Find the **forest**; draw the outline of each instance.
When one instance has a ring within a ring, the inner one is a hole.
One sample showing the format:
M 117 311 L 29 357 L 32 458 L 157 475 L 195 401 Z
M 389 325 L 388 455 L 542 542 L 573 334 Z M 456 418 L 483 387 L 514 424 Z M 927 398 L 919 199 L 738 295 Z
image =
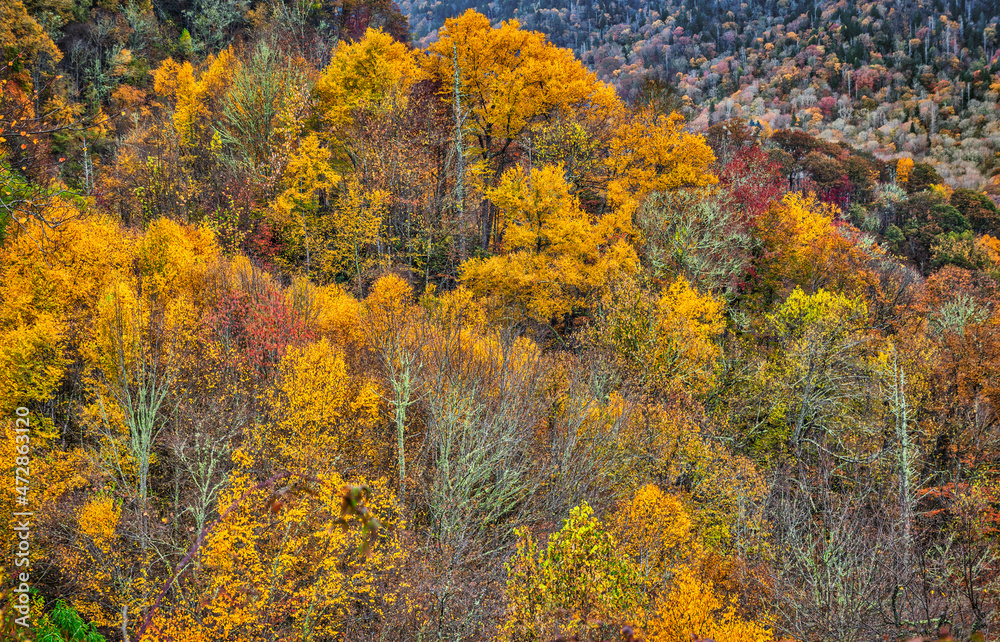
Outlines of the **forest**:
M 720 642 L 983 642 L 1000 639 L 1000 178 L 1000 69 L 997 6 L 982 0 L 853 3 L 807 0 L 575 4 L 395 4 L 388 0 L 4 0 L 0 12 L 0 415 L 6 476 L 0 492 L 0 639 L 48 642 L 203 642 L 421 640 Z
M 1000 6 L 989 0 L 922 0 L 863 2 L 852 0 L 657 1 L 599 0 L 566 3 L 543 0 L 503 0 L 490 3 L 460 2 L 457 6 L 473 6 L 493 18 L 520 18 L 524 27 L 545 32 L 558 46 L 569 47 L 604 81 L 615 86 L 626 99 L 653 103 L 682 113 L 698 130 L 734 117 L 757 120 L 774 128 L 799 128 L 830 142 L 846 142 L 860 150 L 894 159 L 904 157 L 932 162 L 950 185 L 974 189 L 1000 189 L 991 179 L 1000 167 L 1000 133 L 996 74 L 1000 69 Z M 400 5 L 410 13 L 414 34 L 424 42 L 433 37 L 454 5 L 436 0 L 403 0 Z

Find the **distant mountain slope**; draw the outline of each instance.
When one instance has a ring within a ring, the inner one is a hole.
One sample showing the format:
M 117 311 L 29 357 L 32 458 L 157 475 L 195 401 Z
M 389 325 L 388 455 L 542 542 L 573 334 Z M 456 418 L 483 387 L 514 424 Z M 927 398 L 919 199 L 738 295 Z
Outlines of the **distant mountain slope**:
M 499 0 L 490 3 L 406 0 L 399 5 L 408 16 L 414 41 L 431 41 L 446 19 L 473 7 L 496 22 L 516 18 L 525 27 L 545 32 L 554 43 L 570 48 L 604 80 L 615 85 L 626 99 L 658 102 L 665 108 L 681 109 L 698 129 L 731 117 L 754 118 L 773 127 L 798 127 L 831 141 L 844 141 L 884 158 L 910 156 L 932 162 L 947 182 L 960 187 L 986 188 L 1000 169 L 1000 4 L 994 0 L 914 0 L 871 2 L 820 0 L 682 1 L 590 0 L 575 2 Z

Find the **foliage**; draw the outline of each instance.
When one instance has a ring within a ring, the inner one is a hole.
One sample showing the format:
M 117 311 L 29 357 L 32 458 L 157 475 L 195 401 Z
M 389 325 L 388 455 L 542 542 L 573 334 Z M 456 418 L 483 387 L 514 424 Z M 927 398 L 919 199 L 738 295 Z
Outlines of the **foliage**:
M 835 225 L 835 218 L 840 211 L 835 205 L 819 202 L 813 194 L 788 193 L 778 202 L 772 204 L 768 212 L 758 220 L 757 226 L 767 252 L 758 269 L 762 278 L 762 286 L 773 291 L 792 286 L 801 287 L 810 293 L 824 287 L 831 287 L 848 292 L 856 292 L 866 284 L 865 251 L 849 238 L 853 232 L 847 225 Z
M 284 252 L 290 256 L 285 260 L 291 263 L 304 259 L 304 274 L 309 275 L 313 268 L 314 256 L 324 245 L 325 235 L 324 222 L 319 207 L 320 200 L 333 191 L 341 176 L 332 168 L 332 150 L 322 145 L 318 135 L 314 133 L 299 139 L 295 148 L 290 155 L 282 179 L 283 190 L 272 203 L 274 223 L 290 241 Z
M 950 197 L 950 204 L 956 208 L 962 216 L 969 220 L 972 229 L 979 233 L 989 233 L 997 231 L 999 213 L 996 205 L 985 195 L 966 189 L 956 189 Z
M 394 593 L 382 589 L 381 576 L 401 561 L 402 552 L 395 529 L 403 524 L 393 516 L 393 494 L 380 479 L 368 482 L 372 489 L 370 509 L 387 531 L 372 546 L 368 557 L 358 554 L 369 535 L 355 529 L 343 530 L 340 525 L 344 480 L 337 474 L 320 474 L 303 489 L 289 486 L 277 491 L 278 500 L 269 502 L 271 510 L 261 510 L 267 498 L 265 489 L 254 489 L 247 474 L 252 462 L 244 452 L 234 453 L 238 466 L 228 490 L 219 497 L 220 506 L 228 506 L 242 497 L 244 501 L 210 532 L 199 560 L 199 572 L 189 577 L 178 590 L 180 600 L 172 617 L 156 616 L 152 630 L 163 636 L 182 636 L 186 639 L 254 639 L 272 630 L 273 622 L 288 622 L 303 639 L 315 640 L 337 635 L 346 630 L 350 610 L 360 608 L 369 617 L 383 618 L 396 600 Z M 303 568 L 310 569 L 311 581 L 304 584 L 297 580 Z
M 597 621 L 610 622 L 628 620 L 640 603 L 642 591 L 637 572 L 628 559 L 618 554 L 615 538 L 604 529 L 586 503 L 571 510 L 561 530 L 551 535 L 545 549 L 540 552 L 530 532 L 520 531 L 518 549 L 508 567 L 508 597 L 512 606 L 503 630 L 508 639 L 545 639 L 554 633 L 563 631 L 587 637 L 601 628 Z
M 331 275 L 340 275 L 350 272 L 352 267 L 358 282 L 359 289 L 363 265 L 366 269 L 378 261 L 377 253 L 371 251 L 370 247 L 378 244 L 390 196 L 385 190 L 372 190 L 364 193 L 356 176 L 352 175 L 345 182 L 345 186 L 329 221 L 334 231 L 326 255 L 321 258 L 324 272 Z
M 274 285 L 265 281 L 259 289 L 249 290 L 241 288 L 225 291 L 205 317 L 205 324 L 211 330 L 228 360 L 242 368 L 265 376 L 271 374 L 284 355 L 288 347 L 305 342 L 313 337 L 313 331 Z
M 293 102 L 292 96 L 297 74 L 295 68 L 284 59 L 280 52 L 265 43 L 259 43 L 249 61 L 234 61 L 237 67 L 222 105 L 222 120 L 216 127 L 218 142 L 229 159 L 229 163 L 251 180 L 267 181 L 276 168 L 272 166 L 272 156 L 281 136 L 280 121 Z M 217 142 L 213 135 L 213 145 Z
M 611 216 L 593 223 L 570 193 L 561 167 L 548 165 L 526 175 L 515 169 L 508 170 L 497 187 L 487 193 L 499 210 L 504 224 L 504 255 L 485 259 L 472 259 L 461 266 L 462 281 L 476 296 L 489 297 L 495 307 L 511 306 L 529 317 L 542 322 L 560 318 L 586 305 L 592 297 L 604 290 L 616 274 L 634 272 L 638 267 L 634 249 L 626 240 L 617 237 Z
M 742 215 L 745 222 L 751 222 L 764 213 L 772 201 L 776 200 L 781 193 L 783 187 L 780 175 L 780 166 L 757 145 L 751 145 L 738 150 L 731 160 L 725 164 L 720 173 L 720 180 L 731 192 L 736 205 Z
M 636 281 L 627 279 L 617 282 L 602 299 L 597 322 L 593 331 L 593 339 L 597 345 L 610 350 L 622 371 L 634 377 L 646 390 L 661 392 L 682 389 L 698 393 L 705 393 L 714 383 L 716 359 L 721 355 L 716 340 L 723 329 L 722 302 L 710 294 L 701 294 L 680 276 L 672 284 L 657 295 L 645 291 Z
M 755 642 L 768 642 L 774 639 L 770 625 L 740 618 L 737 606 L 732 600 L 719 595 L 711 586 L 700 579 L 692 569 L 685 569 L 675 574 L 673 590 L 657 603 L 656 613 L 645 629 L 651 639 L 679 642 L 690 639 L 693 632 L 720 641 L 751 640 Z
M 679 564 L 685 563 L 698 554 L 698 550 L 692 550 L 694 525 L 683 504 L 676 496 L 664 494 L 657 485 L 649 484 L 637 490 L 630 503 L 623 507 L 620 520 L 615 523 L 616 534 L 622 543 L 621 548 L 632 556 L 647 582 L 653 585 L 663 582 Z
M 70 603 L 77 613 L 86 620 L 100 627 L 112 628 L 120 615 L 123 606 L 137 607 L 142 604 L 142 583 L 129 573 L 126 567 L 129 555 L 120 525 L 121 509 L 110 496 L 96 496 L 81 509 L 77 517 L 78 529 L 78 539 L 66 550 L 60 551 L 61 565 L 78 573 L 77 585 L 79 592 Z
M 191 62 L 177 63 L 170 58 L 163 62 L 153 73 L 154 89 L 175 105 L 174 124 L 182 142 L 191 145 L 212 135 L 212 129 L 208 126 L 212 115 L 220 111 L 221 103 L 232 81 L 234 69 L 234 58 L 231 50 L 227 49 L 207 61 L 206 69 L 196 78 Z
M 483 175 L 485 188 L 494 188 L 513 161 L 516 140 L 535 123 L 557 116 L 594 114 L 604 118 L 621 107 L 617 98 L 574 58 L 571 51 L 552 46 L 540 33 L 522 30 L 517 20 L 505 22 L 495 29 L 484 15 L 471 10 L 461 16 L 447 21 L 438 40 L 428 50 L 424 63 L 427 73 L 443 87 L 451 87 L 451 101 L 455 100 L 455 92 L 465 96 L 468 112 L 464 135 L 481 163 L 475 171 Z M 488 248 L 503 222 L 487 208 L 479 223 L 482 247 Z
M 910 175 L 913 169 L 914 161 L 910 158 L 904 157 L 897 160 L 896 175 L 896 184 L 904 186 L 908 183 Z
M 679 114 L 653 116 L 643 113 L 621 124 L 610 144 L 608 166 L 610 178 L 607 189 L 609 203 L 631 214 L 645 195 L 654 191 L 669 191 L 684 187 L 702 187 L 716 183 L 718 178 L 707 170 L 716 158 L 702 137 L 684 131 L 681 127 L 684 118 Z
M 752 252 L 758 243 L 738 213 L 733 210 L 733 202 L 720 190 L 710 188 L 679 190 L 675 192 L 653 193 L 649 195 L 636 215 L 636 221 L 646 245 L 644 256 L 649 264 L 648 269 L 653 276 L 666 279 L 672 276 L 682 276 L 698 288 L 718 294 L 730 300 L 747 286 Z
M 135 3 L 14 0 L 0 12 L 0 369 L 3 457 L 18 469 L 30 454 L 31 485 L 6 485 L 0 506 L 32 511 L 31 577 L 36 621 L 49 637 L 167 640 L 644 638 L 648 640 L 903 639 L 934 633 L 944 612 L 960 638 L 997 624 L 997 557 L 1000 244 L 997 239 L 998 23 L 984 3 L 781 1 L 725 4 L 597 0 L 549 8 L 513 0 L 466 12 L 469 2 L 392 1 Z M 19 538 L 7 520 L 0 572 L 13 579 Z M 4 636 L 16 626 L 5 607 Z
M 272 403 L 279 419 L 268 432 L 269 454 L 273 461 L 293 470 L 324 472 L 319 462 L 338 467 L 366 461 L 379 461 L 378 445 L 372 432 L 378 418 L 379 392 L 372 382 L 350 376 L 342 353 L 325 339 L 300 347 L 290 347 L 278 366 L 278 382 L 273 393 Z
M 468 96 L 472 104 L 470 136 L 474 141 L 480 155 L 488 163 L 500 162 L 489 171 L 501 172 L 506 168 L 503 159 L 514 139 L 533 122 L 552 113 L 576 109 L 586 109 L 599 98 L 600 84 L 572 55 L 570 51 L 551 46 L 540 33 L 522 30 L 516 20 L 504 23 L 497 29 L 492 28 L 486 16 L 469 10 L 460 17 L 451 19 L 445 24 L 441 38 L 431 47 L 425 64 L 429 73 L 445 86 L 451 84 L 457 57 L 462 93 Z
M 343 135 L 345 125 L 350 124 L 357 110 L 376 111 L 390 109 L 405 101 L 411 85 L 420 79 L 419 56 L 404 44 L 393 39 L 389 34 L 369 28 L 361 39 L 354 43 L 344 42 L 339 44 L 329 64 L 319 77 L 313 88 L 313 94 L 317 102 L 316 113 L 323 124 L 334 136 Z
M 104 642 L 105 638 L 95 630 L 93 623 L 86 623 L 69 605 L 58 599 L 50 611 L 42 615 L 35 627 L 35 639 L 41 642 Z

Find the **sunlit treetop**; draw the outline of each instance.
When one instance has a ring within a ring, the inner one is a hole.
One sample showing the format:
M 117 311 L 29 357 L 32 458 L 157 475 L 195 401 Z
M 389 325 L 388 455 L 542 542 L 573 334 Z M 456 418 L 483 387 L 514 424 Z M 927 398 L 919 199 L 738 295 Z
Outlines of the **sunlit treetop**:
M 483 159 L 489 160 L 506 153 L 514 139 L 534 122 L 546 116 L 573 111 L 609 113 L 621 109 L 621 104 L 611 89 L 602 83 L 576 58 L 571 50 L 554 46 L 539 32 L 522 30 L 517 20 L 504 22 L 494 29 L 486 16 L 470 10 L 461 16 L 446 21 L 439 40 L 429 47 L 424 66 L 428 73 L 444 87 L 449 100 L 454 100 L 455 68 L 456 62 L 463 109 L 471 112 L 467 132 L 472 136 Z
M 342 42 L 338 46 L 329 65 L 323 71 L 312 92 L 317 102 L 316 111 L 320 122 L 327 127 L 336 128 L 352 121 L 352 112 L 358 108 L 378 111 L 387 110 L 403 103 L 412 84 L 421 78 L 422 71 L 419 65 L 419 54 L 383 31 L 369 28 L 362 39 L 352 43 Z

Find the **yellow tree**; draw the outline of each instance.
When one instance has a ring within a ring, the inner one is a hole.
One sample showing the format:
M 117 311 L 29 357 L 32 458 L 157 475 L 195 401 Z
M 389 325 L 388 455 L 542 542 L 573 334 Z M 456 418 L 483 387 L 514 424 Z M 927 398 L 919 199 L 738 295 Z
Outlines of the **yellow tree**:
M 814 194 L 788 193 L 780 202 L 772 204 L 768 212 L 758 219 L 757 226 L 767 252 L 758 270 L 761 274 L 766 296 L 797 285 L 810 294 L 823 287 L 854 294 L 859 293 L 871 281 L 870 272 L 867 268 L 868 256 L 854 240 L 854 230 L 850 225 L 834 223 L 839 211 L 836 206 L 818 201 Z
M 610 629 L 617 631 L 622 624 L 634 621 L 644 599 L 641 576 L 628 555 L 622 555 L 616 537 L 607 531 L 594 515 L 591 507 L 585 503 L 572 509 L 562 529 L 550 536 L 546 548 L 540 552 L 534 538 L 527 529 L 521 529 L 516 553 L 508 565 L 507 595 L 509 602 L 507 617 L 503 627 L 503 640 L 548 640 L 561 634 L 583 635 L 586 640 L 592 632 L 607 635 Z
M 199 218 L 218 207 L 218 191 L 211 187 L 219 182 L 223 147 L 217 127 L 223 121 L 227 96 L 238 67 L 236 58 L 228 48 L 198 67 L 188 62 L 178 63 L 168 58 L 152 72 L 155 93 L 151 102 L 159 110 L 172 114 L 172 118 L 154 120 L 150 126 L 134 127 L 126 136 L 114 172 L 102 177 L 105 189 L 115 192 L 114 207 L 127 217 L 145 219 L 164 215 L 184 219 L 193 213 Z
M 673 495 L 663 493 L 657 486 L 649 484 L 637 490 L 631 502 L 624 506 L 612 529 L 621 544 L 621 549 L 631 555 L 649 586 L 660 583 L 677 564 L 690 561 L 701 548 L 692 542 L 694 524 L 680 499 Z
M 868 306 L 864 299 L 821 289 L 811 295 L 797 287 L 767 320 L 784 346 L 765 372 L 769 375 L 769 398 L 775 407 L 774 416 L 783 418 L 789 436 L 788 445 L 803 462 L 807 452 L 827 456 L 846 452 L 851 456 L 869 456 L 880 448 L 880 434 L 872 427 L 856 401 L 863 396 L 866 353 L 872 340 L 868 317 Z
M 250 641 L 268 637 L 321 640 L 346 636 L 352 622 L 383 620 L 396 607 L 398 578 L 394 575 L 403 555 L 399 532 L 404 526 L 387 479 L 376 472 L 382 461 L 380 443 L 373 431 L 378 421 L 380 397 L 373 382 L 348 370 L 343 351 L 325 338 L 303 346 L 290 348 L 279 364 L 275 386 L 265 397 L 271 420 L 244 438 L 241 448 L 231 453 L 232 469 L 214 507 L 221 520 L 207 527 L 204 544 L 149 627 L 150 639 Z M 369 555 L 361 549 L 368 536 L 354 528 L 342 528 L 345 477 L 340 470 L 355 470 L 349 481 L 370 487 L 367 507 L 381 524 L 369 541 Z
M 74 539 L 54 552 L 60 568 L 76 579 L 76 591 L 70 602 L 84 619 L 100 626 L 119 629 L 123 616 L 131 605 L 133 614 L 144 605 L 141 599 L 141 581 L 137 582 L 132 572 L 128 546 L 120 523 L 122 515 L 121 505 L 108 494 L 93 494 L 76 514 L 76 530 Z
M 571 195 L 560 166 L 548 165 L 525 174 L 514 167 L 505 173 L 498 186 L 486 193 L 499 210 L 504 227 L 503 255 L 466 261 L 460 268 L 462 281 L 475 295 L 492 300 L 495 307 L 512 306 L 523 314 L 542 322 L 557 319 L 584 305 L 591 296 L 603 291 L 611 277 L 617 272 L 632 273 L 638 270 L 638 260 L 633 247 L 606 221 L 591 222 L 590 217 L 582 211 L 576 198 Z
M 770 642 L 774 638 L 769 617 L 757 621 L 744 617 L 735 599 L 703 579 L 696 568 L 684 567 L 677 571 L 672 581 L 672 590 L 656 601 L 653 616 L 643 629 L 648 638 L 660 642 L 689 642 L 694 634 L 720 642 Z
M 325 339 L 299 348 L 290 348 L 279 367 L 279 382 L 270 399 L 277 419 L 268 434 L 266 450 L 274 462 L 294 470 L 324 471 L 337 466 L 360 464 L 379 461 L 373 431 L 378 419 L 380 399 L 378 389 L 373 382 L 363 377 L 352 376 L 346 365 L 343 352 Z
M 337 260 L 355 254 L 353 264 L 355 274 L 359 273 L 361 255 L 354 240 L 364 237 L 362 245 L 374 239 L 378 225 L 373 218 L 384 218 L 392 209 L 403 210 L 402 202 L 410 203 L 409 210 L 433 193 L 436 182 L 420 176 L 420 166 L 426 162 L 427 145 L 414 145 L 414 138 L 426 139 L 423 130 L 414 130 L 414 121 L 427 115 L 419 112 L 418 104 L 427 104 L 430 99 L 413 92 L 414 85 L 426 76 L 419 63 L 420 51 L 406 46 L 380 30 L 368 29 L 360 40 L 352 43 L 341 42 L 313 88 L 315 120 L 321 137 L 332 151 L 331 161 L 338 170 L 354 175 L 343 192 L 347 198 L 333 215 L 337 218 L 335 244 L 347 245 L 337 250 Z M 364 220 L 360 225 L 368 230 L 363 232 L 345 216 L 362 212 Z M 407 237 L 414 228 L 419 234 L 420 225 L 407 220 Z M 356 195 L 361 193 L 368 195 L 360 201 Z
M 62 58 L 62 54 L 40 23 L 29 13 L 22 0 L 6 0 L 0 7 L 0 56 L 3 60 L 12 64 L 19 56 L 23 56 L 22 61 L 26 66 L 41 61 L 54 65 Z M 34 3 L 29 3 L 34 14 L 38 9 Z M 0 87 L 0 103 L 3 99 L 3 89 Z
M 310 274 L 313 266 L 313 255 L 317 249 L 318 241 L 322 240 L 324 222 L 319 215 L 320 200 L 334 189 L 340 177 L 331 166 L 332 154 L 329 148 L 323 145 L 318 135 L 314 133 L 300 139 L 296 148 L 290 155 L 281 184 L 284 189 L 271 204 L 272 216 L 277 225 L 291 241 L 291 251 L 305 260 L 305 275 Z
M 905 187 L 914 168 L 914 162 L 912 158 L 907 157 L 898 158 L 896 169 L 896 183 Z
M 105 618 L 117 615 L 117 601 L 107 613 L 96 603 L 123 592 L 101 570 L 116 569 L 115 552 L 110 540 L 86 540 L 88 519 L 83 519 L 84 538 L 66 534 L 68 523 L 75 523 L 75 511 L 67 511 L 61 501 L 69 490 L 79 491 L 94 483 L 100 483 L 100 472 L 82 445 L 68 448 L 60 444 L 60 433 L 52 418 L 66 415 L 68 405 L 79 403 L 82 386 L 76 361 L 93 328 L 95 311 L 107 286 L 134 265 L 133 237 L 106 217 L 73 215 L 64 224 L 40 233 L 41 222 L 32 220 L 8 237 L 0 255 L 0 411 L 12 417 L 16 406 L 26 406 L 33 487 L 30 503 L 40 526 L 31 564 L 57 564 L 82 582 L 79 596 Z M 5 422 L 4 454 L 13 463 L 16 443 L 24 443 L 14 433 L 13 422 Z M 15 512 L 13 484 L 0 495 L 0 506 Z M 16 542 L 10 522 L 1 529 L 7 542 Z M 90 435 L 77 427 L 71 437 L 78 444 Z M 0 570 L 7 574 L 6 563 L 15 561 L 14 555 L 4 555 Z M 69 208 L 68 204 L 53 200 L 52 207 Z M 108 592 L 95 591 L 98 584 Z M 95 588 L 94 599 L 86 597 Z
M 388 112 L 406 107 L 410 87 L 422 77 L 418 53 L 380 30 L 368 29 L 362 39 L 356 42 L 341 42 L 335 51 L 330 63 L 322 73 L 313 88 L 313 96 L 316 102 L 315 113 L 323 129 L 324 136 L 338 146 L 340 152 L 345 153 L 357 171 L 365 162 L 365 158 L 353 144 L 352 126 L 359 111 Z
M 362 269 L 377 260 L 377 255 L 373 258 L 367 247 L 377 244 L 390 199 L 390 194 L 384 190 L 364 190 L 356 174 L 352 174 L 344 183 L 336 205 L 329 218 L 331 236 L 323 262 L 323 271 L 330 276 L 347 273 L 353 268 L 357 281 L 357 287 L 360 292 Z
M 718 178 L 709 170 L 716 157 L 703 137 L 683 130 L 683 117 L 676 113 L 666 116 L 643 111 L 621 122 L 617 132 L 611 142 L 607 162 L 608 178 L 607 193 L 609 205 L 623 209 L 631 215 L 645 195 L 653 191 L 670 191 L 685 187 L 702 187 L 718 183 Z
M 620 103 L 604 85 L 574 57 L 572 51 L 552 46 L 541 33 L 521 30 L 517 20 L 502 23 L 499 28 L 492 28 L 487 17 L 470 9 L 461 16 L 447 20 L 441 31 L 441 37 L 429 49 L 423 64 L 430 76 L 439 82 L 453 101 L 458 97 L 468 110 L 464 133 L 479 159 L 478 173 L 484 180 L 486 188 L 493 188 L 510 163 L 515 143 L 533 124 L 553 116 L 575 112 L 609 112 L 620 108 Z M 482 247 L 486 249 L 499 230 L 500 221 L 485 200 L 479 220 Z
M 105 426 L 106 445 L 113 453 L 104 455 L 123 485 L 132 484 L 141 504 L 147 500 L 147 479 L 153 445 L 162 422 L 160 410 L 182 365 L 179 355 L 197 342 L 197 326 L 206 303 L 204 293 L 206 270 L 219 258 L 220 252 L 211 231 L 162 219 L 152 223 L 146 233 L 137 243 L 135 261 L 141 280 L 124 273 L 111 281 L 97 299 L 92 333 L 82 352 L 92 373 L 89 379 L 94 400 L 85 413 Z M 133 472 L 138 476 L 134 482 L 128 480 Z
M 658 294 L 647 291 L 634 279 L 620 279 L 608 288 L 602 298 L 592 336 L 595 343 L 610 350 L 624 372 L 634 376 L 647 392 L 663 392 L 680 389 L 703 393 L 714 383 L 716 359 L 722 354 L 717 340 L 723 329 L 723 301 L 709 293 L 699 293 L 684 277 L 679 277 L 667 288 Z
M 189 145 L 207 142 L 206 135 L 210 138 L 213 131 L 211 117 L 221 113 L 222 104 L 236 71 L 236 59 L 229 48 L 214 57 L 210 57 L 203 72 L 196 77 L 195 70 L 190 62 L 178 63 L 169 58 L 153 71 L 154 87 L 156 92 L 174 106 L 174 125 L 182 142 Z
M 5 393 L 0 404 L 0 410 L 11 412 L 15 406 L 49 402 L 61 382 L 71 355 L 87 335 L 93 311 L 101 293 L 118 271 L 127 269 L 134 256 L 129 236 L 122 233 L 116 224 L 103 217 L 73 218 L 63 225 L 44 234 L 38 230 L 44 225 L 36 220 L 26 221 L 25 232 L 11 235 L 0 254 L 0 387 Z M 57 203 L 58 207 L 69 209 L 69 204 Z
M 713 579 L 712 567 L 720 567 L 720 560 L 710 554 L 701 541 L 693 519 L 679 497 L 665 493 L 657 486 L 650 484 L 637 490 L 632 500 L 622 506 L 612 530 L 622 543 L 620 548 L 631 557 L 642 571 L 650 599 L 641 628 L 648 639 L 666 642 L 687 642 L 695 635 L 711 638 L 719 642 L 767 642 L 774 637 L 767 616 L 756 621 L 744 617 L 735 598 L 725 594 Z
M 345 478 L 333 471 L 309 476 L 307 482 L 298 477 L 277 490 L 253 482 L 253 469 L 268 462 L 256 460 L 239 450 L 233 456 L 236 467 L 217 505 L 221 520 L 213 526 L 195 560 L 175 588 L 172 600 L 157 611 L 142 640 L 176 640 L 180 642 L 209 642 L 215 640 L 250 642 L 262 639 L 291 639 L 313 641 L 345 638 L 353 622 L 380 622 L 400 606 L 397 570 L 404 558 L 399 531 L 405 524 L 398 516 L 394 495 L 383 479 L 352 478 L 369 488 L 368 510 L 380 523 L 379 533 L 366 555 L 361 552 L 368 536 L 358 528 L 341 528 Z
M 205 275 L 210 265 L 219 259 L 219 250 L 210 231 L 163 219 L 153 222 L 145 234 L 133 240 L 131 264 L 108 272 L 104 289 L 94 293 L 87 336 L 79 350 L 91 403 L 83 407 L 79 416 L 87 430 L 83 436 L 99 443 L 92 456 L 100 472 L 92 476 L 96 490 L 80 514 L 70 545 L 56 555 L 60 567 L 71 571 L 76 590 L 73 605 L 89 619 L 107 626 L 125 626 L 141 607 L 148 606 L 152 570 L 158 567 L 157 550 L 163 529 L 155 517 L 157 495 L 154 480 L 162 454 L 162 433 L 170 411 L 170 399 L 179 397 L 178 372 L 194 369 L 179 358 L 183 350 L 196 344 L 196 328 L 205 304 Z M 128 499 L 126 509 L 110 503 L 106 484 Z
M 439 123 L 444 107 L 435 95 L 427 90 L 431 83 L 421 83 L 427 76 L 420 63 L 423 53 L 400 43 L 383 32 L 369 29 L 360 41 L 340 44 L 313 90 L 317 123 L 322 138 L 332 149 L 334 166 L 345 173 L 353 173 L 362 191 L 370 194 L 387 193 L 383 208 L 387 226 L 394 230 L 394 243 L 405 245 L 408 264 L 417 269 L 423 267 L 429 280 L 430 262 L 426 255 L 435 253 L 430 226 L 449 226 L 451 217 L 442 210 L 442 201 L 448 198 L 446 186 L 451 178 L 446 171 L 453 161 L 441 153 L 441 148 L 451 133 Z
M 137 265 L 141 272 L 146 293 L 161 306 L 162 321 L 173 335 L 171 340 L 177 350 L 193 344 L 202 312 L 209 303 L 206 289 L 208 271 L 220 260 L 221 251 L 212 230 L 205 226 L 183 225 L 162 217 L 152 222 L 135 248 Z

